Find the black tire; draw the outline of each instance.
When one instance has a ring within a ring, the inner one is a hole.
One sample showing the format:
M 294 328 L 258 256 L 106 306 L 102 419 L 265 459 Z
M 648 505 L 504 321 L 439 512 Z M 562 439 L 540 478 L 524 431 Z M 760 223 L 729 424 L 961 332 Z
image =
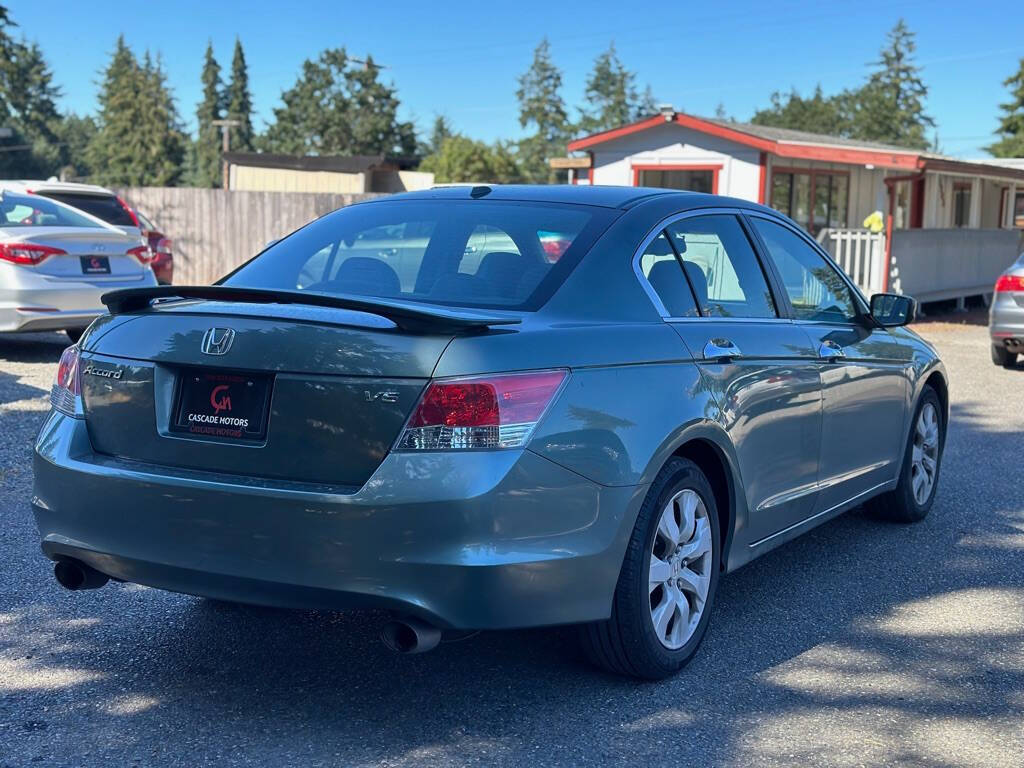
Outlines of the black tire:
M 1008 369 L 1016 366 L 1017 353 L 1010 353 L 1005 347 L 993 344 L 991 347 L 991 356 L 994 364 Z
M 65 333 L 71 342 L 73 344 L 77 343 L 83 334 L 85 330 L 84 328 L 75 328 L 73 329 L 65 329 Z
M 668 461 L 655 479 L 640 510 L 626 553 L 613 599 L 611 618 L 581 626 L 581 643 L 585 654 L 592 663 L 614 673 L 649 680 L 663 679 L 676 673 L 694 656 L 705 634 L 713 606 L 721 565 L 721 539 L 715 498 L 707 478 L 696 464 L 686 459 L 676 457 Z M 696 628 L 686 643 L 676 650 L 661 644 L 651 620 L 651 591 L 647 586 L 652 548 L 663 508 L 677 493 L 687 489 L 695 491 L 705 506 L 712 538 L 710 581 L 706 600 Z
M 927 516 L 933 504 L 939 483 L 946 430 L 945 415 L 936 391 L 929 386 L 924 389 L 915 409 L 904 454 L 900 477 L 896 488 L 870 500 L 864 505 L 870 513 L 878 518 L 901 523 L 912 523 L 921 521 Z M 921 413 L 926 404 L 932 404 L 937 415 L 939 431 L 935 473 L 930 493 L 923 503 L 919 503 L 915 497 L 912 485 L 913 450 L 917 423 Z

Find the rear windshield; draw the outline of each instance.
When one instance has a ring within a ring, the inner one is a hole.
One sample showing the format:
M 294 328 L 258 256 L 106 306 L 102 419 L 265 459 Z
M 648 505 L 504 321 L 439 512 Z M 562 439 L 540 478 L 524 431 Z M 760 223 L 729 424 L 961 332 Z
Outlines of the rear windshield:
M 19 195 L 0 192 L 0 228 L 48 226 L 102 228 L 101 224 L 66 207 L 56 204 L 37 195 Z
M 424 201 L 372 202 L 348 207 L 321 218 L 274 245 L 222 281 L 224 285 L 392 298 L 453 306 L 536 309 L 555 291 L 614 215 L 614 211 L 586 206 L 468 200 Z
M 59 201 L 88 213 L 110 224 L 117 226 L 137 226 L 129 213 L 113 195 L 94 195 L 78 193 L 41 191 L 37 194 Z

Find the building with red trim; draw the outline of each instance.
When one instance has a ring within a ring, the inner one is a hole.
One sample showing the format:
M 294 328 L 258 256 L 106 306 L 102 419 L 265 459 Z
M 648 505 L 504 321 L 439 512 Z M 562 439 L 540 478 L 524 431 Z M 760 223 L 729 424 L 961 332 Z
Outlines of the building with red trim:
M 893 216 L 893 228 L 1000 228 L 1013 226 L 1012 210 L 1018 194 L 1024 197 L 1024 169 L 963 161 L 921 151 L 785 129 L 704 118 L 667 110 L 660 114 L 618 128 L 574 140 L 567 145 L 570 152 L 585 152 L 590 160 L 589 167 L 571 169 L 573 183 L 585 183 L 669 187 L 714 193 L 765 203 L 786 213 L 816 234 L 823 229 L 855 227 L 876 209 Z
M 759 202 L 778 209 L 805 227 L 833 252 L 838 262 L 867 290 L 890 288 L 908 291 L 907 279 L 923 298 L 938 299 L 991 291 L 992 280 L 1016 256 L 1019 238 L 1014 212 L 1024 206 L 1024 168 L 1000 166 L 997 162 L 970 162 L 912 149 L 791 130 L 693 116 L 665 108 L 660 114 L 570 142 L 567 149 L 576 156 L 552 160 L 552 166 L 569 169 L 570 183 L 663 187 L 712 193 Z M 976 256 L 971 276 L 935 281 L 923 280 L 926 260 L 946 247 L 963 253 L 965 242 Z M 863 228 L 866 217 L 880 210 L 888 235 Z M 953 230 L 985 230 L 974 234 L 940 235 Z M 906 267 L 912 262 L 921 262 L 911 276 Z M 931 230 L 930 234 L 911 235 L 912 230 Z M 904 269 L 899 269 L 897 256 L 903 255 Z

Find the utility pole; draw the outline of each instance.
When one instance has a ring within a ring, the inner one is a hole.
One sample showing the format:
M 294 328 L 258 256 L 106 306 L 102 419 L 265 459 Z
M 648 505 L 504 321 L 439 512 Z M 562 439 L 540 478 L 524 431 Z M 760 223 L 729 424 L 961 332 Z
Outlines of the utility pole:
M 362 65 L 365 70 L 379 70 L 385 69 L 389 68 L 385 65 L 378 64 L 369 59 L 349 58 L 348 61 L 352 63 Z
M 235 119 L 218 119 L 211 121 L 212 125 L 220 127 L 222 138 L 222 188 L 227 190 L 229 182 L 229 169 L 228 162 L 225 156 L 229 152 L 230 144 L 230 128 L 240 126 L 242 121 Z

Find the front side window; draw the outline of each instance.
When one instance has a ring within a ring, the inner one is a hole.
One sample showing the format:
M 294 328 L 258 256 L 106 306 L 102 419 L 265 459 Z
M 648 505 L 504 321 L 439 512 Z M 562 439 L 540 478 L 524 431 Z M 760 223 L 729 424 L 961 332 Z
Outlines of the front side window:
M 667 230 L 676 251 L 682 259 L 686 274 L 704 316 L 724 317 L 770 318 L 777 316 L 775 305 L 766 279 L 750 241 L 736 217 L 728 214 L 714 214 L 683 219 L 669 226 Z
M 312 223 L 274 245 L 224 279 L 221 284 L 270 289 L 367 296 L 457 306 L 534 309 L 558 287 L 616 213 L 607 209 L 585 206 L 469 200 L 412 200 L 364 203 L 339 210 Z
M 804 240 L 789 228 L 759 217 L 751 217 L 752 224 L 765 243 L 769 257 L 775 265 L 796 317 L 800 319 L 836 322 L 850 322 L 858 315 L 857 306 L 849 287 L 836 270 Z

